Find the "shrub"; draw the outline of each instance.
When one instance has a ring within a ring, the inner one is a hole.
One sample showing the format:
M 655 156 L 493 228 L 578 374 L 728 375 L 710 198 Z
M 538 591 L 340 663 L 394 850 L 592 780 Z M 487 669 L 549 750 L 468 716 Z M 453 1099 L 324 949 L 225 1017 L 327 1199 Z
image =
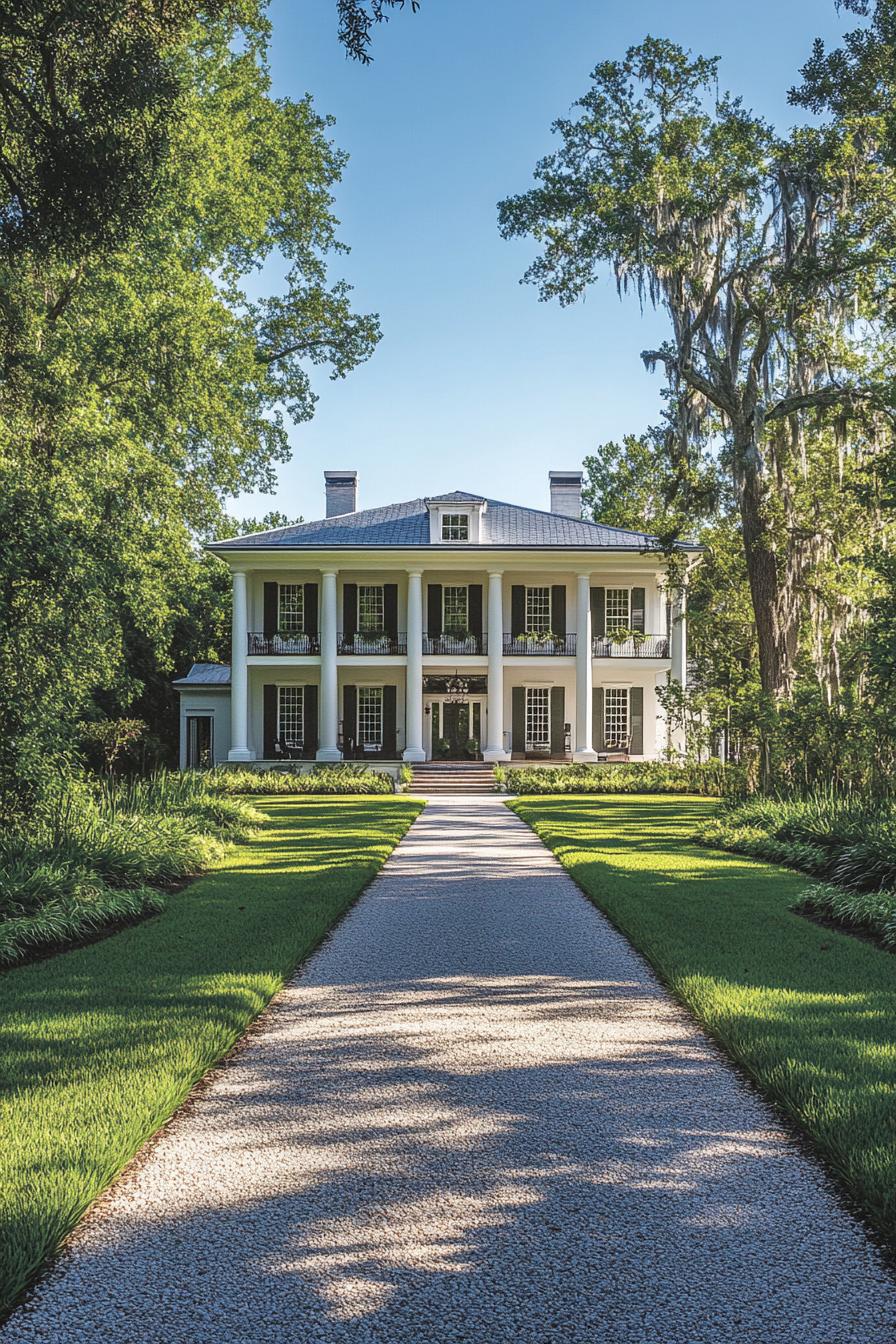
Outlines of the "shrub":
M 309 771 L 284 769 L 250 770 L 220 769 L 209 773 L 208 778 L 214 788 L 225 794 L 331 794 L 388 794 L 394 791 L 392 776 L 358 765 L 342 763 L 331 765 L 320 765 Z
M 705 763 L 668 764 L 657 762 L 644 762 L 597 765 L 574 764 L 556 767 L 505 766 L 495 772 L 496 782 L 508 792 L 524 794 L 565 794 L 570 793 L 611 794 L 650 794 L 673 793 L 719 796 L 723 794 L 741 794 L 745 786 L 743 773 L 736 767 L 726 766 L 717 760 Z
M 795 907 L 798 911 L 826 919 L 849 928 L 867 932 L 881 942 L 884 947 L 896 951 L 896 892 L 890 891 L 873 892 L 850 890 L 823 883 L 807 888 L 800 903 Z
M 38 948 L 82 937 L 103 927 L 161 909 L 165 898 L 158 889 L 199 873 L 220 854 L 224 841 L 245 838 L 263 816 L 245 799 L 223 796 L 208 776 L 161 773 L 144 780 L 98 782 L 85 776 L 60 776 L 52 781 L 28 822 L 0 836 L 0 964 L 10 964 Z
M 891 802 L 823 791 L 805 798 L 756 798 L 726 808 L 702 827 L 698 838 L 705 843 L 803 870 L 827 883 L 864 892 L 896 888 L 896 813 Z

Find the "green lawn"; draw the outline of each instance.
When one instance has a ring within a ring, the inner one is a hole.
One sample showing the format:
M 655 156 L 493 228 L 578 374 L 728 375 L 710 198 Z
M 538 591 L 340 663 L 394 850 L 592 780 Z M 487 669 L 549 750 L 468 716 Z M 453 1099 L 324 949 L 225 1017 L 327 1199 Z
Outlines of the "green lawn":
M 509 804 L 554 851 L 581 887 L 654 965 L 662 978 L 769 1096 L 801 1126 L 874 1224 L 894 1241 L 896 1233 L 896 963 L 893 955 L 850 936 L 821 928 L 788 910 L 808 883 L 805 877 L 767 864 L 692 844 L 689 836 L 716 804 L 703 798 L 643 797 L 523 797 Z
M 260 799 L 270 821 L 253 840 L 231 851 L 219 868 L 173 897 L 162 915 L 94 944 L 0 975 L 0 1054 L 3 1076 L 0 1121 L 0 1311 L 10 1303 L 102 1189 L 183 1100 L 192 1086 L 234 1043 L 298 964 L 349 906 L 421 810 L 422 804 L 409 798 Z

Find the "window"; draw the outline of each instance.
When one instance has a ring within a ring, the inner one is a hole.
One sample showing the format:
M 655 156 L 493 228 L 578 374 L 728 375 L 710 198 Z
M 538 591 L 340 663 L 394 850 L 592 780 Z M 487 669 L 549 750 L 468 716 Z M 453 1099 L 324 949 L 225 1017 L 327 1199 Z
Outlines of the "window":
M 550 747 L 550 687 L 531 687 L 526 690 L 526 749 Z
M 381 633 L 384 628 L 384 590 L 382 585 L 359 585 L 358 592 L 358 624 L 360 633 Z
M 304 740 L 304 686 L 280 686 L 278 692 L 278 737 L 284 740 L 290 748 L 301 748 Z
M 526 630 L 534 632 L 548 632 L 551 627 L 551 612 L 550 587 L 526 587 Z
M 614 629 L 625 629 L 630 628 L 630 590 L 626 588 L 606 588 L 605 628 L 608 632 Z
M 469 514 L 450 513 L 442 515 L 441 540 L 455 542 L 469 540 Z
M 358 691 L 358 741 L 363 746 L 381 746 L 383 739 L 383 687 L 361 687 Z
M 293 635 L 303 633 L 304 629 L 304 586 L 300 584 L 280 584 L 279 589 L 279 599 L 278 630 L 284 634 Z
M 629 733 L 629 688 L 609 687 L 604 690 L 604 737 L 606 744 L 621 744 Z
M 448 634 L 468 629 L 468 590 L 467 585 L 461 586 L 445 586 L 443 593 L 443 628 Z

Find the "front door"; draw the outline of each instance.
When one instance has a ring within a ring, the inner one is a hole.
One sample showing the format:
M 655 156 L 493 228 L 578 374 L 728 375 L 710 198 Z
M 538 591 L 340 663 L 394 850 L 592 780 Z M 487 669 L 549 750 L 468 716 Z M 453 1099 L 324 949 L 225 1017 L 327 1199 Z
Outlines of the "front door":
M 481 737 L 485 722 L 484 700 L 479 698 L 464 702 L 453 701 L 439 698 L 430 703 L 427 716 L 431 725 L 430 758 L 454 760 L 475 758 L 481 752 L 482 744 Z
M 447 759 L 461 759 L 467 755 L 467 744 L 470 738 L 470 705 L 465 703 L 445 703 L 443 713 L 443 736 L 448 744 Z

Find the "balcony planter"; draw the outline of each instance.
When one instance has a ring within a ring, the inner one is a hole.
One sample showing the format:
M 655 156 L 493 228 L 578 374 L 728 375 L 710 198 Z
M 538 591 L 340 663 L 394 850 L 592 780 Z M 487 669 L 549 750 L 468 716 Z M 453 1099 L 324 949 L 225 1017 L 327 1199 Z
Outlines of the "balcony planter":
M 353 641 L 353 645 L 355 653 L 370 654 L 389 654 L 391 650 L 392 640 L 382 629 L 366 631 L 362 630 L 355 634 Z

